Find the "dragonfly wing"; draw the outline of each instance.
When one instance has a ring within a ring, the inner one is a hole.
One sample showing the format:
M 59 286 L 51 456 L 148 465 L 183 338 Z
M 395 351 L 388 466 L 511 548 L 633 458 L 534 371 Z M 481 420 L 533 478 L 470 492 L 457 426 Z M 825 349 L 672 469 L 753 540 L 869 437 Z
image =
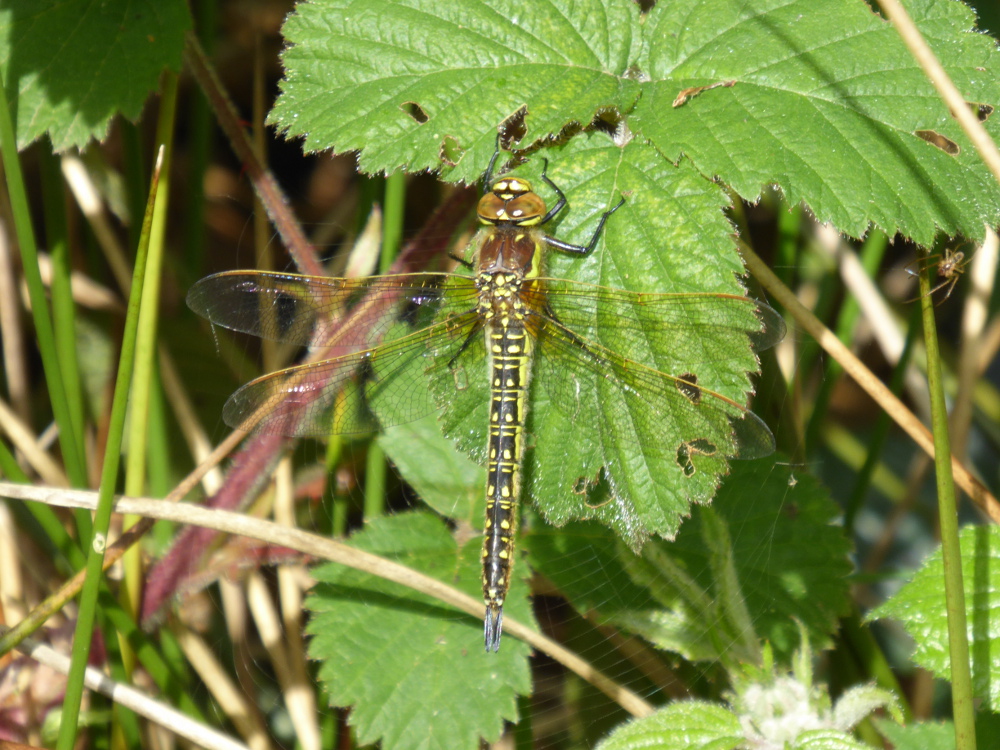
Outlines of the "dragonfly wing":
M 347 279 L 252 271 L 234 271 L 216 274 L 200 280 L 191 287 L 186 301 L 193 310 L 217 325 L 270 340 L 306 345 L 314 343 L 317 321 L 352 321 L 336 333 L 335 345 L 347 348 L 367 348 L 376 344 L 390 327 L 402 318 L 414 319 L 420 312 L 428 322 L 440 304 L 442 284 L 449 282 L 451 298 L 473 299 L 475 295 L 474 283 L 465 277 L 446 274 L 427 273 Z
M 473 311 L 460 315 L 449 315 L 428 327 L 393 338 L 393 333 L 409 330 L 404 322 L 387 332 L 390 340 L 376 347 L 325 360 L 303 364 L 268 374 L 241 387 L 227 402 L 223 412 L 226 423 L 235 428 L 258 432 L 296 436 L 367 433 L 398 424 L 414 421 L 441 408 L 428 387 L 428 377 L 435 377 L 450 359 L 449 352 L 460 352 L 464 342 L 477 328 L 477 319 Z
M 440 417 L 443 433 L 455 442 L 457 447 L 479 463 L 486 463 L 487 441 L 484 430 L 488 424 L 490 397 L 488 362 L 482 320 L 473 312 L 474 321 L 458 335 L 436 338 L 431 362 L 427 370 L 431 394 L 435 402 L 443 408 Z M 442 313 L 464 320 L 457 307 L 458 301 L 446 299 Z
M 673 375 L 653 369 L 578 335 L 557 321 L 545 320 L 540 335 L 539 377 L 543 377 L 549 404 L 579 420 L 588 400 L 597 408 L 604 432 L 617 442 L 638 444 L 644 452 L 675 458 L 686 450 L 711 455 L 742 459 L 763 457 L 775 451 L 773 436 L 765 424 L 744 406 L 703 386 L 697 375 L 685 369 Z
M 619 351 L 649 350 L 655 369 L 672 373 L 685 362 L 708 363 L 730 358 L 730 350 L 717 345 L 718 338 L 724 336 L 738 346 L 743 336 L 748 337 L 755 351 L 762 351 L 778 343 L 785 335 L 784 321 L 774 309 L 756 300 L 736 295 L 709 293 L 671 294 L 634 292 L 559 279 L 543 279 L 542 283 L 551 313 L 557 320 L 584 339 L 605 344 Z
M 553 320 L 541 322 L 533 394 L 534 412 L 528 416 L 534 449 L 526 474 L 526 489 L 551 523 L 560 524 L 577 519 L 594 519 L 610 525 L 636 550 L 651 532 L 671 539 L 693 503 L 709 502 L 717 490 L 720 475 L 728 471 L 728 457 L 752 458 L 772 453 L 775 441 L 764 423 L 740 404 L 704 387 L 691 371 L 674 376 L 648 368 L 594 342 L 586 341 Z

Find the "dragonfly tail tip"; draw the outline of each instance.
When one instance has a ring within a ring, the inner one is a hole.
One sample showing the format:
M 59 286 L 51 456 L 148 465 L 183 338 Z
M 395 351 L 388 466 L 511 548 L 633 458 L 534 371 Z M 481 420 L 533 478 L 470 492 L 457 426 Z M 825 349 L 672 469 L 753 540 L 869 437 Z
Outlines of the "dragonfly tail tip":
M 488 604 L 484 624 L 485 646 L 487 652 L 491 651 L 496 652 L 499 650 L 502 627 L 502 605 Z

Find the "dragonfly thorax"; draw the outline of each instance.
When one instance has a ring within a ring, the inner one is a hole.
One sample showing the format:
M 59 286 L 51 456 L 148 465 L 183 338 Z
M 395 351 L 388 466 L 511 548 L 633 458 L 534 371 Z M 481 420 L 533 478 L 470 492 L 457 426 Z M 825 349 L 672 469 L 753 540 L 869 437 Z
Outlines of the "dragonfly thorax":
M 540 223 L 546 212 L 546 206 L 544 200 L 534 192 L 530 183 L 524 179 L 507 177 L 496 181 L 489 192 L 484 195 L 479 202 L 477 212 L 480 222 L 492 225 L 530 226 Z

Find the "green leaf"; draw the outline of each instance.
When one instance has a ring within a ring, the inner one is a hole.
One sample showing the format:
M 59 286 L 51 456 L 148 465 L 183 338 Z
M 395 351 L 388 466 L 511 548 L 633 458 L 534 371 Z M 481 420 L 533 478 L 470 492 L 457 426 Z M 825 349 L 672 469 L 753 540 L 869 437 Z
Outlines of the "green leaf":
M 768 640 L 787 661 L 799 641 L 796 619 L 806 627 L 812 645 L 828 645 L 840 614 L 848 608 L 849 542 L 832 522 L 838 511 L 826 493 L 810 475 L 795 472 L 785 465 L 762 461 L 733 463 L 733 473 L 723 484 L 710 509 L 695 507 L 674 542 L 650 541 L 639 558 L 597 524 L 573 524 L 562 530 L 535 529 L 527 541 L 530 564 L 557 587 L 579 611 L 587 613 L 597 624 L 612 624 L 643 635 L 659 645 L 695 660 L 731 659 L 733 646 L 749 637 L 740 631 L 744 614 L 753 625 L 752 637 Z M 708 535 L 722 536 L 721 529 L 731 541 L 731 552 L 713 563 Z
M 937 750 L 955 750 L 955 729 L 951 721 L 914 723 L 904 727 L 897 723 L 876 718 L 875 723 L 879 731 L 893 744 L 894 750 L 926 750 L 930 748 Z M 976 717 L 976 747 L 982 750 L 993 748 L 996 743 L 996 738 L 1000 736 L 1000 715 L 988 713 L 978 713 Z
M 464 520 L 471 528 L 482 529 L 486 474 L 483 467 L 473 462 L 454 449 L 453 443 L 445 438 L 434 418 L 426 418 L 419 421 L 390 428 L 379 438 L 379 442 L 402 476 L 431 508 L 447 518 Z
M 319 673 L 333 706 L 352 706 L 348 721 L 356 728 L 359 745 L 382 741 L 385 747 L 443 749 L 474 746 L 481 736 L 491 743 L 499 738 L 504 722 L 517 720 L 516 695 L 530 692 L 529 647 L 508 635 L 498 653 L 487 654 L 483 648 L 481 622 L 410 589 L 343 566 L 328 563 L 313 570 L 318 582 L 305 605 L 313 612 L 308 627 L 311 657 L 321 662 Z M 372 520 L 351 540 L 358 548 L 392 558 L 477 596 L 481 594 L 480 545 L 478 538 L 460 549 L 442 522 L 427 514 L 414 513 Z M 523 580 L 515 575 L 504 611 L 525 623 L 533 622 Z
M 881 733 L 891 742 L 896 750 L 925 750 L 930 747 L 939 750 L 955 750 L 955 730 L 953 722 L 920 722 L 905 727 L 893 722 L 885 720 L 876 720 L 876 725 Z
M 728 464 L 721 455 L 694 457 L 695 472 L 687 474 L 675 454 L 642 452 L 642 445 L 675 446 L 700 436 L 722 446 L 725 439 L 718 430 L 709 433 L 702 424 L 686 423 L 677 413 L 652 436 L 637 427 L 648 414 L 648 406 L 614 399 L 602 378 L 573 384 L 583 393 L 578 411 L 548 408 L 549 401 L 571 398 L 572 388 L 552 389 L 548 383 L 563 383 L 568 376 L 564 364 L 543 358 L 539 360 L 533 414 L 529 414 L 529 430 L 535 438 L 534 457 L 526 472 L 528 494 L 547 499 L 540 507 L 548 520 L 558 525 L 574 519 L 593 518 L 611 526 L 636 549 L 650 533 L 672 538 L 691 505 L 710 501 Z M 618 193 L 628 196 L 627 203 L 607 224 L 605 250 L 587 261 L 553 255 L 551 273 L 605 286 L 643 291 L 745 293 L 736 277 L 743 272 L 740 259 L 731 251 L 731 227 L 720 213 L 727 197 L 688 168 L 676 169 L 660 160 L 653 149 L 633 142 L 624 148 L 583 150 L 580 157 L 595 165 L 593 172 L 585 169 L 579 185 L 571 177 L 568 181 L 586 215 L 579 218 L 570 211 L 557 236 L 582 243 L 581 229 L 594 227 L 598 212 Z M 669 374 L 694 373 L 703 387 L 743 404 L 750 386 L 748 373 L 758 368 L 745 336 L 710 327 L 714 320 L 696 320 L 674 330 L 670 348 L 648 352 L 649 341 L 629 341 L 610 319 L 576 332 L 639 362 Z M 579 492 L 580 485 L 593 485 L 603 469 L 609 497 Z M 600 406 L 599 411 L 586 411 L 589 402 Z M 745 319 L 745 331 L 756 325 Z M 683 251 L 700 245 L 698 253 Z
M 57 151 L 85 146 L 90 139 L 105 137 L 111 118 L 118 113 L 134 121 L 151 93 L 157 90 L 159 78 L 164 69 L 179 71 L 185 32 L 192 26 L 186 3 L 181 0 L 112 0 L 100 3 L 90 0 L 9 0 L 0 9 L 0 57 L 11 109 L 15 113 L 18 148 L 23 148 L 46 133 Z
M 659 750 L 728 750 L 742 746 L 743 734 L 736 716 L 729 710 L 717 704 L 699 701 L 674 702 L 651 716 L 632 721 L 611 733 L 608 738 L 597 746 L 599 750 L 636 750 L 652 748 Z
M 971 526 L 962 530 L 960 537 L 963 582 L 974 694 L 995 712 L 1000 711 L 1000 619 L 995 615 L 1000 607 L 1000 528 L 993 526 Z M 950 662 L 942 557 L 940 549 L 927 559 L 911 580 L 890 599 L 869 614 L 868 619 L 892 618 L 901 622 L 916 644 L 913 660 L 943 679 L 950 679 Z
M 525 147 L 612 107 L 623 119 L 615 140 L 593 131 L 546 150 L 551 175 L 570 200 L 551 232 L 564 241 L 585 245 L 602 213 L 624 196 L 628 203 L 608 222 L 605 240 L 588 259 L 550 253 L 548 275 L 637 291 L 743 293 L 736 278 L 743 270 L 722 212 L 730 200 L 712 179 L 735 184 L 749 197 L 773 183 L 860 234 L 871 221 L 929 238 L 938 224 L 980 234 L 983 221 L 998 215 L 998 190 L 965 148 L 959 157 L 947 156 L 911 133 L 915 129 L 951 128 L 945 108 L 915 84 L 916 116 L 897 112 L 898 85 L 888 97 L 861 97 L 865 80 L 877 87 L 882 71 L 917 71 L 888 28 L 861 0 L 751 4 L 736 11 L 716 0 L 657 5 L 647 19 L 640 18 L 633 3 L 505 2 L 432 3 L 427 0 L 345 2 L 320 0 L 301 4 L 287 22 L 286 80 L 271 119 L 305 140 L 306 149 L 361 149 L 360 164 L 367 171 L 441 168 L 449 179 L 471 181 L 488 163 L 498 122 L 524 105 Z M 757 363 L 742 334 L 712 329 L 708 320 L 681 327 L 665 352 L 626 336 L 596 314 L 573 330 L 637 362 L 673 376 L 694 372 L 699 386 L 723 396 L 714 426 L 672 415 L 650 429 L 648 409 L 615 385 L 619 371 L 603 377 L 539 353 L 530 398 L 524 492 L 553 524 L 592 518 L 608 525 L 637 549 L 651 534 L 672 538 L 691 505 L 708 503 L 727 469 L 726 450 L 698 450 L 699 441 L 726 446 L 725 416 L 738 413 Z M 458 391 L 449 372 L 430 384 L 449 435 L 475 460 L 483 461 L 487 403 L 485 379 L 476 377 L 482 346 L 474 342 L 460 354 L 469 385 Z M 995 63 L 987 42 L 968 40 L 969 17 L 952 14 L 933 27 L 937 36 L 961 47 L 947 59 L 968 82 Z M 827 44 L 840 49 L 862 30 L 881 43 L 865 52 L 866 78 L 859 82 L 849 57 L 827 54 Z M 719 82 L 699 77 L 714 65 L 734 77 L 734 87 L 705 90 L 676 109 L 672 99 L 685 87 Z M 835 122 L 853 150 L 830 148 L 830 115 L 817 117 L 818 106 L 827 104 L 847 119 Z M 735 117 L 731 103 L 752 90 L 775 94 L 754 99 L 756 110 Z M 870 184 L 894 186 L 892 200 L 872 200 Z M 762 121 L 777 135 L 765 144 L 751 125 Z M 536 178 L 542 169 L 537 158 L 515 171 Z M 783 9 L 796 9 L 795 22 L 775 27 Z M 927 207 L 960 195 L 970 197 L 936 211 Z M 880 146 L 867 161 L 864 146 L 877 135 Z M 916 117 L 924 124 L 900 126 L 900 117 Z M 773 72 L 756 62 L 756 44 Z M 535 182 L 551 206 L 555 196 Z M 747 151 L 748 168 L 733 160 Z M 676 121 L 685 140 L 672 135 Z
M 724 0 L 704 0 L 679 6 L 658 5 L 650 15 L 643 68 L 651 77 L 629 122 L 671 160 L 685 155 L 706 175 L 716 175 L 745 199 L 753 200 L 767 184 L 779 185 L 788 204 L 807 203 L 819 222 L 832 222 L 839 230 L 861 237 L 873 221 L 891 236 L 897 230 L 926 246 L 938 231 L 981 236 L 975 222 L 996 223 L 1000 191 L 895 30 L 860 0 L 769 0 L 740 5 Z M 968 6 L 949 0 L 910 0 L 908 9 L 947 71 L 969 101 L 997 103 L 997 46 L 988 36 L 971 33 L 976 21 Z M 959 156 L 950 155 L 917 136 L 917 130 L 937 131 L 962 147 Z M 706 91 L 676 109 L 672 104 L 679 90 L 731 81 L 735 84 Z M 997 137 L 998 117 L 985 123 Z
M 861 742 L 845 732 L 832 729 L 820 729 L 804 732 L 798 736 L 791 746 L 791 750 L 870 750 L 870 746 Z
M 631 103 L 638 94 L 637 82 L 621 78 L 630 61 L 639 14 L 634 3 L 585 0 L 568 12 L 563 2 L 392 2 L 388 0 L 337 0 L 299 4 L 282 29 L 291 46 L 283 55 L 287 75 L 270 121 L 303 138 L 306 150 L 360 150 L 360 168 L 367 172 L 442 168 L 442 154 L 449 153 L 458 164 L 450 178 L 476 181 L 493 151 L 497 124 L 526 107 L 533 137 L 560 131 L 568 121 L 590 122 L 596 110 L 612 102 Z
M 778 654 L 786 656 L 799 645 L 798 620 L 806 627 L 813 648 L 826 648 L 841 616 L 849 610 L 849 588 L 847 578 L 853 568 L 848 556 L 852 548 L 841 527 L 834 523 L 840 512 L 824 487 L 810 474 L 771 460 L 733 463 L 733 476 L 723 484 L 712 508 L 727 521 L 741 589 L 759 637 L 771 643 Z M 714 585 L 706 578 L 709 569 L 700 515 L 694 515 L 676 541 L 673 553 L 703 586 Z
M 491 153 L 496 126 L 519 110 L 525 111 L 523 147 L 578 125 L 587 126 L 600 113 L 615 111 L 633 138 L 652 146 L 663 166 L 685 158 L 704 177 L 719 180 L 750 201 L 767 185 L 778 185 L 790 203 L 805 202 L 818 218 L 858 237 L 873 223 L 928 245 L 938 231 L 977 237 L 1000 217 L 1000 190 L 895 32 L 861 0 L 774 0 L 737 4 L 727 0 L 657 3 L 644 20 L 630 0 L 517 2 L 501 0 L 462 3 L 319 0 L 300 4 L 283 29 L 292 45 L 285 54 L 286 78 L 271 120 L 304 141 L 307 149 L 359 150 L 362 170 L 372 171 L 441 169 L 449 180 L 475 181 Z M 908 9 L 968 101 L 997 106 L 998 53 L 988 37 L 974 33 L 974 16 L 964 4 L 950 0 L 911 0 Z M 917 134 L 936 133 L 959 147 L 952 155 Z M 996 136 L 1000 117 L 984 123 Z
M 846 690 L 837 701 L 833 711 L 833 723 L 838 727 L 845 730 L 852 729 L 864 719 L 877 710 L 887 708 L 897 721 L 902 721 L 903 717 L 895 697 L 891 692 L 873 685 L 856 685 Z

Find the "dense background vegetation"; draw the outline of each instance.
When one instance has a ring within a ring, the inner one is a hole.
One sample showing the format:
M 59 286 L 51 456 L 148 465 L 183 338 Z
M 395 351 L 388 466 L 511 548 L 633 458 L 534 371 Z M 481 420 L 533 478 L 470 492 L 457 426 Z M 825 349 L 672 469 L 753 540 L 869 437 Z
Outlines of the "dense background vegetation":
M 193 737 L 173 710 L 255 747 L 463 747 L 504 739 L 521 747 L 897 747 L 953 747 L 996 746 L 1000 649 L 997 508 L 998 402 L 993 360 L 1000 341 L 994 288 L 1000 188 L 893 28 L 861 0 L 701 0 L 640 7 L 630 2 L 310 2 L 236 2 L 13 0 L 0 8 L 0 58 L 10 119 L 0 115 L 6 182 L 0 255 L 0 471 L 5 502 L 0 507 L 0 739 L 60 746 L 169 746 L 174 732 Z M 501 125 L 519 173 L 537 182 L 543 157 L 570 204 L 552 231 L 567 242 L 585 242 L 601 212 L 625 195 L 592 258 L 552 257 L 549 272 L 559 278 L 642 292 L 752 294 L 777 306 L 789 328 L 782 344 L 761 354 L 760 376 L 743 337 L 713 333 L 676 356 L 721 395 L 751 407 L 775 434 L 776 454 L 729 464 L 694 455 L 688 473 L 650 457 L 640 440 L 610 445 L 633 415 L 605 403 L 588 419 L 571 420 L 547 402 L 572 390 L 540 375 L 535 387 L 521 549 L 500 654 L 483 654 L 478 601 L 483 468 L 472 460 L 486 433 L 459 402 L 439 419 L 408 420 L 409 401 L 378 413 L 390 429 L 368 436 L 299 441 L 258 434 L 237 445 L 219 418 L 226 397 L 253 376 L 291 362 L 298 352 L 212 329 L 184 307 L 185 292 L 204 274 L 229 268 L 268 268 L 337 276 L 443 269 L 468 243 L 477 183 Z M 997 9 L 944 0 L 907 1 L 918 27 L 995 141 L 998 124 Z M 881 380 L 941 436 L 944 424 L 932 408 L 939 366 L 951 409 L 952 454 L 979 479 L 959 470 L 962 569 L 967 597 L 945 596 L 944 570 L 955 523 L 903 407 L 872 401 Z M 160 700 L 148 709 L 90 692 L 81 707 L 79 687 L 10 648 L 27 634 L 109 674 Z M 101 577 L 99 552 L 134 524 L 135 546 Z M 815 338 L 817 317 L 862 359 L 860 371 Z M 110 492 L 206 505 L 138 504 L 111 518 Z M 103 499 L 97 514 L 58 507 L 100 484 Z M 965 611 L 969 644 L 949 643 L 947 611 Z M 954 288 L 934 274 L 962 251 Z M 940 354 L 920 314 L 937 316 Z M 201 736 L 201 745 L 227 747 L 222 736 Z

